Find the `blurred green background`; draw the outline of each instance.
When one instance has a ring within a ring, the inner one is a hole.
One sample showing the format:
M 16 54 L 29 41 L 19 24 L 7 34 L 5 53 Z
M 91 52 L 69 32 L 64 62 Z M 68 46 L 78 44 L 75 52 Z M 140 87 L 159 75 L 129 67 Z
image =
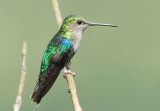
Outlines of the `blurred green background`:
M 63 18 L 71 14 L 78 14 L 90 21 L 114 24 L 120 26 L 116 28 L 108 27 L 89 27 L 84 33 L 79 50 L 72 60 L 72 71 L 76 72 L 76 76 L 75 80 L 77 87 L 80 103 L 84 111 L 160 111 L 160 30 L 159 32 L 160 27 L 159 0 L 103 0 L 93 1 L 79 0 L 81 1 L 73 0 L 59 0 L 59 4 Z M 55 17 L 50 0 L 30 0 L 26 1 L 22 0 L 0 0 L 0 48 L 1 52 L 0 63 L 0 89 L 1 87 L 0 95 L 1 111 L 9 111 L 13 110 L 13 104 L 15 103 L 21 70 L 21 50 L 23 41 L 27 40 L 28 44 L 27 61 L 27 75 L 24 88 L 23 97 L 23 102 L 20 111 L 73 111 L 73 108 L 70 96 L 67 92 L 68 86 L 66 80 L 62 78 L 63 73 L 61 73 L 55 84 L 46 96 L 42 100 L 39 108 L 35 108 L 35 103 L 31 103 L 30 96 L 38 76 L 41 60 L 45 49 L 49 41 L 58 30 Z

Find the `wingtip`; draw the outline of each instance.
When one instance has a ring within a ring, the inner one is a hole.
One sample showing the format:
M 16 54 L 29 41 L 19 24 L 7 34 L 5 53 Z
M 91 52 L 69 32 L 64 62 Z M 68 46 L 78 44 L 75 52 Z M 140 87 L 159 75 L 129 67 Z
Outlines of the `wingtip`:
M 35 102 L 36 102 L 36 107 L 38 108 L 40 106 L 40 102 L 36 101 L 33 100 L 35 99 L 31 98 L 32 102 L 30 103 L 33 104 Z
M 30 97 L 32 101 L 33 102 L 31 103 L 36 102 L 36 107 L 39 107 L 41 99 L 39 100 L 38 101 L 35 97 L 35 93 L 32 93 L 32 95 Z

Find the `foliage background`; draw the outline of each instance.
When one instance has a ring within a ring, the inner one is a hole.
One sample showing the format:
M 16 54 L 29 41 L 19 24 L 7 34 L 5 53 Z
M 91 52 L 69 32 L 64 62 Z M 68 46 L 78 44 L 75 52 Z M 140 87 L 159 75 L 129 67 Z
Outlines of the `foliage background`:
M 160 109 L 160 62 L 160 43 L 159 45 L 160 37 L 160 19 L 159 8 L 160 0 L 100 0 L 96 1 L 82 0 L 79 1 L 75 0 L 59 0 L 59 4 L 63 18 L 71 14 L 77 14 L 82 16 L 88 20 L 96 22 L 115 24 L 119 26 L 118 28 L 104 27 L 89 27 L 84 33 L 79 50 L 72 60 L 72 71 L 76 72 L 76 77 L 75 79 L 78 91 L 79 99 L 82 107 L 84 111 L 159 111 Z M 17 0 L 0 0 L 0 48 L 1 52 L 0 59 L 0 76 L 1 74 L 0 83 L 0 99 L 1 105 L 0 109 L 3 111 L 10 111 L 15 101 L 21 72 L 21 48 L 23 40 L 28 40 L 27 67 L 27 76 L 24 89 L 23 98 L 23 102 L 21 107 L 21 111 L 54 111 L 68 111 L 73 110 L 70 96 L 67 92 L 68 87 L 66 81 L 62 78 L 63 73 L 61 73 L 58 79 L 50 91 L 43 99 L 39 108 L 36 108 L 34 103 L 32 104 L 30 97 L 37 78 L 43 53 L 49 41 L 58 29 L 50 0 L 43 1 L 37 0 L 29 1 Z

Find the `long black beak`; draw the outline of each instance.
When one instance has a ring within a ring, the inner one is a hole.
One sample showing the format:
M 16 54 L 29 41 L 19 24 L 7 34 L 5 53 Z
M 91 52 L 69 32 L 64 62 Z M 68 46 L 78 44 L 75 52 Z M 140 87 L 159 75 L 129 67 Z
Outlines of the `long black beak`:
M 110 24 L 106 24 L 100 23 L 89 22 L 88 25 L 91 26 L 107 26 L 114 27 L 118 27 L 118 26 Z

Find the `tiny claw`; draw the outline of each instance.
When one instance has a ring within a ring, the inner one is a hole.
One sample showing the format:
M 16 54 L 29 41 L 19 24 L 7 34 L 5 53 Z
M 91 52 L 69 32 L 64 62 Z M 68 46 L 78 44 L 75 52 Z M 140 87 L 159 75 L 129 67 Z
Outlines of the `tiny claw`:
M 65 75 L 64 73 L 63 77 L 66 78 L 66 75 L 69 74 L 73 75 L 73 77 L 75 77 L 75 73 L 70 71 L 69 69 L 66 73 L 65 71 Z
M 62 76 L 65 78 L 66 78 L 66 73 Z

